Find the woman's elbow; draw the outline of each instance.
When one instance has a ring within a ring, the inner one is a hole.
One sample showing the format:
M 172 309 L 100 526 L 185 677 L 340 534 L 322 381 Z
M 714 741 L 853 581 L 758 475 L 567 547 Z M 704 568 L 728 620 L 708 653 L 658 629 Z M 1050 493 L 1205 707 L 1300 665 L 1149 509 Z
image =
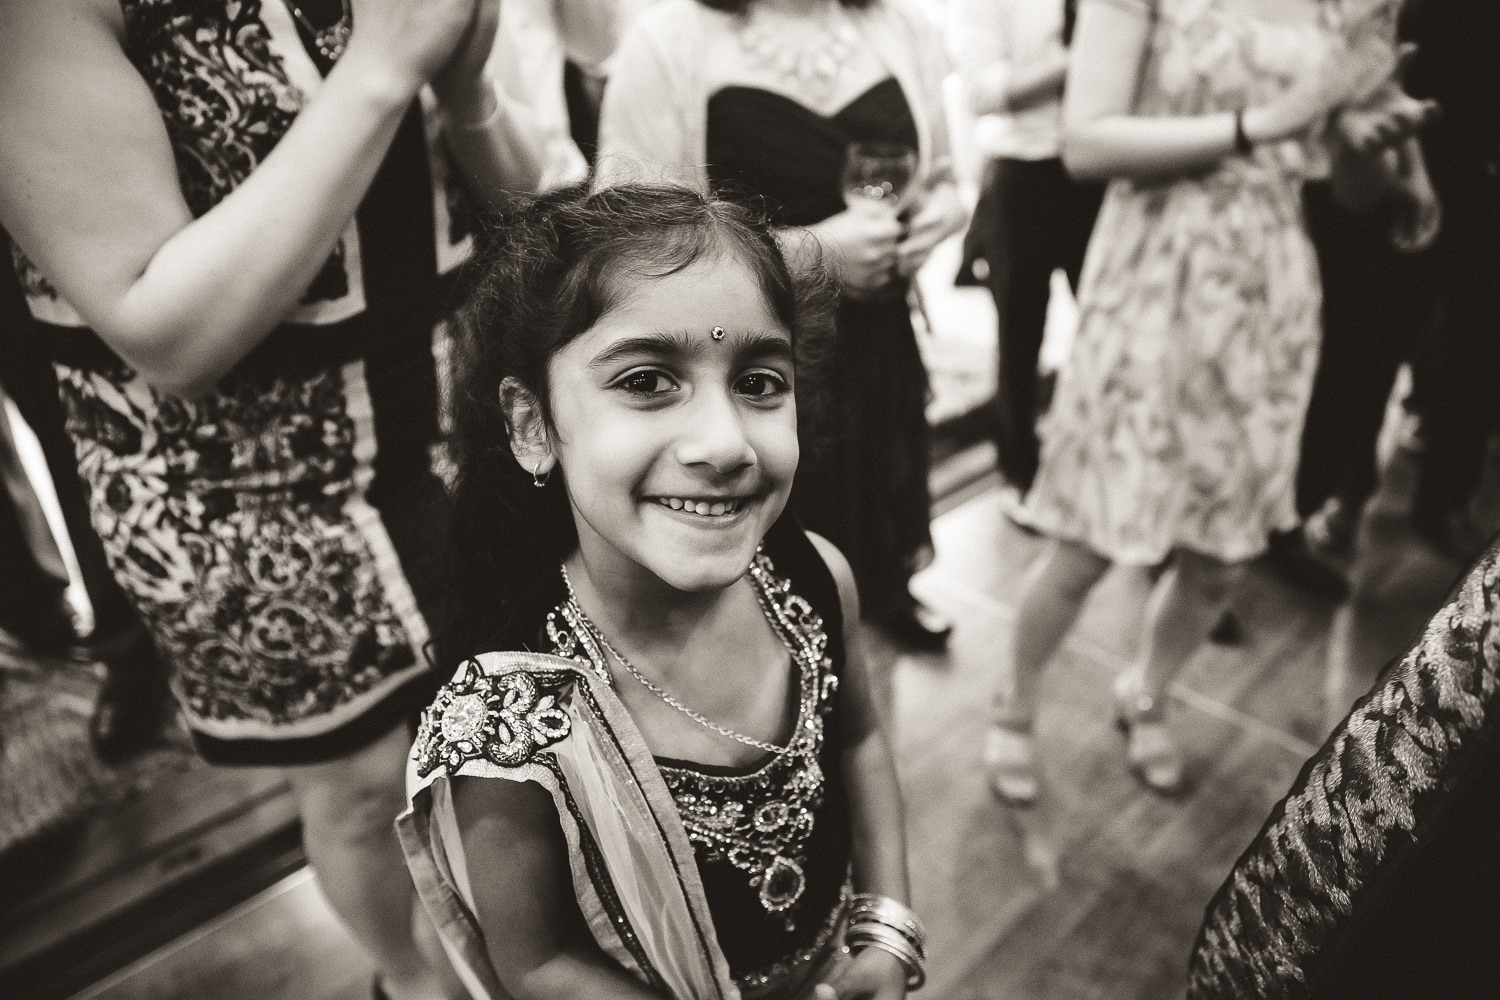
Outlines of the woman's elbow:
M 1080 136 L 1074 131 L 1065 128 L 1060 140 L 1060 157 L 1065 170 L 1072 179 L 1080 181 L 1095 181 L 1108 179 L 1111 175 L 1107 164 L 1094 143 L 1090 142 L 1087 136 Z

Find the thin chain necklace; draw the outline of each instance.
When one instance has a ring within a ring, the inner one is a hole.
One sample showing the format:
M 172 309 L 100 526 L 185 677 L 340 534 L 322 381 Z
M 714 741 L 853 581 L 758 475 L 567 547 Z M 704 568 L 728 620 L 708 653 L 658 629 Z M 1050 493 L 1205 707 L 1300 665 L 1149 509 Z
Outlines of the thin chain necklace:
M 292 0 L 284 0 L 285 6 L 309 33 L 315 46 L 323 57 L 330 62 L 336 62 L 346 47 L 352 32 L 352 15 L 349 0 L 341 0 L 342 13 L 339 19 L 324 29 L 316 27 Z
M 613 646 L 595 623 L 582 611 L 565 565 L 560 568 L 567 593 L 570 609 L 578 622 L 607 654 L 612 657 L 639 683 L 664 703 L 711 731 L 744 744 L 778 756 L 786 754 L 792 744 L 783 747 L 745 735 L 714 722 L 682 703 L 643 674 L 621 653 Z

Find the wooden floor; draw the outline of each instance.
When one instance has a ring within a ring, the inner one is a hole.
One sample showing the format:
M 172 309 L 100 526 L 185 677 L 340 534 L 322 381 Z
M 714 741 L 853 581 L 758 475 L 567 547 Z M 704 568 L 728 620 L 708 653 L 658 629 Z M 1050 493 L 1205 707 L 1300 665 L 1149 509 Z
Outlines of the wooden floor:
M 1258 568 L 1236 604 L 1247 638 L 1236 647 L 1209 646 L 1191 664 L 1173 692 L 1173 723 L 1192 755 L 1191 790 L 1167 801 L 1139 790 L 1120 764 L 1121 743 L 1108 718 L 1108 686 L 1134 644 L 1145 587 L 1128 573 L 1106 578 L 1046 679 L 1039 727 L 1045 782 L 1044 800 L 1030 810 L 1006 809 L 987 790 L 978 754 L 998 652 L 1009 637 L 1022 576 L 1041 544 L 1004 521 L 994 480 L 981 475 L 992 459 L 982 446 L 954 457 L 944 471 L 959 481 L 933 525 L 938 558 L 913 587 L 959 622 L 947 655 L 905 655 L 877 642 L 877 656 L 889 679 L 889 710 L 907 803 L 915 902 L 932 935 L 928 998 L 1172 998 L 1182 994 L 1185 961 L 1203 906 L 1304 760 L 1385 660 L 1410 641 L 1460 568 L 1414 545 L 1399 524 L 1410 476 L 1398 460 L 1367 521 L 1356 595 L 1341 608 L 1296 594 Z M 94 1000 L 354 1000 L 369 996 L 369 967 L 326 909 L 308 872 L 302 869 L 249 902 L 79 995 Z

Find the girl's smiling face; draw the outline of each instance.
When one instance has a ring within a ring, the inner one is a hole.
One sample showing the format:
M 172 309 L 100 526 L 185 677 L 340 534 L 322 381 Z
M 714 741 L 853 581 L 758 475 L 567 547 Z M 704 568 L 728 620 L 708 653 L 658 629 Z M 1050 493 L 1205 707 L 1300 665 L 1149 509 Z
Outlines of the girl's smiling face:
M 553 432 L 550 446 L 563 473 L 585 564 L 594 580 L 650 587 L 652 577 L 684 592 L 727 587 L 744 573 L 758 544 L 786 505 L 798 459 L 792 337 L 773 312 L 753 273 L 742 263 L 722 255 L 696 261 L 679 272 L 659 278 L 625 278 L 619 303 L 549 359 L 548 370 Z M 517 454 L 528 470 L 532 460 Z

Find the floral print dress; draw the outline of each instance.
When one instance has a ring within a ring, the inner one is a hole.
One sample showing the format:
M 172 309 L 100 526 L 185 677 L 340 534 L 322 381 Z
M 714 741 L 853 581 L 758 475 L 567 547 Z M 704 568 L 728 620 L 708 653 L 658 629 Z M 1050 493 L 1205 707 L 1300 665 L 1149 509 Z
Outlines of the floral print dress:
M 437 686 L 423 656 L 442 581 L 433 532 L 442 489 L 431 468 L 439 428 L 435 332 L 444 279 L 468 245 L 461 207 L 450 191 L 436 116 L 416 103 L 406 113 L 366 197 L 325 265 L 284 322 L 203 396 L 183 400 L 158 393 L 116 355 L 16 245 L 9 248 L 26 294 L 31 322 L 19 335 L 39 338 L 52 358 L 91 513 L 114 573 L 173 666 L 172 686 L 197 749 L 215 764 L 287 765 L 335 759 L 366 745 L 417 712 Z M 208 212 L 263 161 L 330 70 L 282 0 L 120 0 L 126 54 L 156 99 L 177 165 L 183 196 L 196 217 Z
M 1323 167 L 1316 140 L 1261 144 L 1248 155 L 1227 157 L 1206 172 L 1146 180 L 1117 179 L 1110 184 L 1088 251 L 1079 288 L 1079 331 L 1048 415 L 1041 421 L 1042 465 L 1028 499 L 1029 515 L 1040 530 L 1084 545 L 1116 562 L 1150 566 L 1180 547 L 1233 563 L 1261 553 L 1270 532 L 1295 526 L 1294 483 L 1302 424 L 1317 362 L 1321 297 L 1315 254 L 1303 226 L 1300 191 L 1302 178 Z M 1108 0 L 1138 10 L 1152 22 L 1135 113 L 1145 116 L 1184 116 L 1228 111 L 1270 100 L 1323 57 L 1334 37 L 1326 19 L 1300 26 L 1253 19 L 1212 0 L 1156 0 L 1153 10 L 1134 0 Z

